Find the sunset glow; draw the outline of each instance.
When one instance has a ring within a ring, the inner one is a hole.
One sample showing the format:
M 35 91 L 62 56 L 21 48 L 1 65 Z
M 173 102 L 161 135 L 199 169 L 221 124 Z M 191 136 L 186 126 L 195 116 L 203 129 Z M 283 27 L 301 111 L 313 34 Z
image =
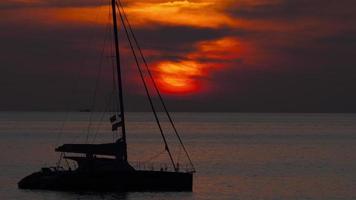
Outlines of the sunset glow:
M 224 4 L 218 3 L 214 1 L 198 2 L 194 1 L 180 0 L 182 1 L 158 2 L 152 2 L 151 1 L 126 3 L 125 9 L 130 19 L 136 19 L 131 21 L 135 27 L 152 27 L 156 25 L 185 26 L 208 28 L 218 28 L 226 26 L 234 27 L 237 25 L 237 21 L 222 11 Z M 110 5 L 79 7 L 67 7 L 67 6 L 55 8 L 42 8 L 44 3 L 46 2 L 38 0 L 39 1 L 26 1 L 23 3 L 30 5 L 39 5 L 26 12 L 26 14 L 36 18 L 39 21 L 50 21 L 58 23 L 83 24 L 97 24 L 101 25 L 107 23 L 109 19 Z
M 198 27 L 217 28 L 223 26 L 235 26 L 236 24 L 235 20 L 222 12 L 216 9 L 217 5 L 216 2 L 196 2 L 184 0 L 185 1 L 176 1 L 157 3 L 138 3 L 130 5 L 126 9 L 129 15 L 135 18 L 134 22 L 136 26 L 148 26 L 148 24 L 156 23 L 168 25 L 182 25 Z
M 156 79 L 159 87 L 163 92 L 171 94 L 180 94 L 184 95 L 201 93 L 208 90 L 209 86 L 202 80 L 208 80 L 215 69 L 221 70 L 230 67 L 223 63 L 229 60 L 237 59 L 242 51 L 241 46 L 237 39 L 233 37 L 223 37 L 211 40 L 201 41 L 190 44 L 189 51 L 180 55 L 181 58 L 177 61 L 161 58 L 153 61 L 152 66 L 157 75 Z M 229 0 L 221 1 L 214 0 L 204 1 L 198 1 L 178 0 L 176 1 L 145 1 L 125 2 L 125 9 L 132 24 L 136 28 L 152 30 L 159 27 L 165 27 L 184 26 L 188 29 L 205 29 L 216 30 L 225 27 L 237 27 L 239 21 L 224 11 L 235 2 Z M 31 9 L 28 15 L 35 16 L 36 20 L 46 23 L 50 26 L 85 25 L 94 25 L 102 27 L 110 21 L 110 5 L 77 6 L 79 7 L 64 6 L 55 8 L 41 8 L 47 2 L 39 0 L 36 1 L 26 1 L 27 4 L 39 5 Z M 157 56 L 164 55 L 167 53 L 159 49 L 144 49 L 146 56 Z M 121 53 L 125 56 L 129 56 L 130 52 L 126 49 L 122 49 Z
M 239 58 L 243 50 L 243 46 L 239 43 L 237 38 L 230 37 L 226 37 L 224 38 L 220 38 L 216 40 L 208 41 L 201 42 L 196 44 L 196 48 L 197 50 L 187 55 L 190 59 L 200 59 L 221 60 L 228 60 L 235 59 Z
M 202 76 L 203 74 L 201 66 L 193 61 L 183 61 L 181 62 L 162 62 L 157 65 L 156 69 L 157 75 L 158 73 L 157 80 L 160 88 L 163 92 L 172 93 L 180 93 L 184 94 L 198 91 L 199 84 L 196 78 Z
M 110 10 L 110 6 L 98 6 L 94 7 L 90 7 L 72 8 L 67 8 L 57 9 L 56 12 L 51 12 L 54 13 L 54 20 L 58 22 L 74 23 L 87 24 L 105 24 L 109 22 L 110 22 L 109 14 Z
M 213 95 L 227 87 L 223 84 L 235 81 L 235 76 L 247 77 L 243 74 L 251 70 L 257 70 L 262 74 L 288 69 L 297 62 L 291 62 L 292 58 L 312 55 L 317 56 L 326 49 L 337 49 L 334 43 L 327 43 L 336 38 L 352 38 L 346 33 L 354 33 L 354 20 L 348 20 L 353 13 L 352 6 L 342 7 L 337 3 L 324 3 L 336 8 L 328 11 L 327 7 L 311 8 L 326 15 L 315 15 L 315 12 L 308 13 L 307 7 L 312 5 L 305 2 L 295 2 L 290 5 L 287 0 L 146 0 L 129 1 L 122 0 L 122 4 L 135 31 L 149 65 L 153 72 L 159 87 L 164 93 L 171 95 Z M 12 0 L 4 0 L 0 2 L 1 15 L 0 22 L 6 30 L 1 32 L 6 41 L 11 41 L 17 32 L 19 38 L 32 37 L 34 43 L 26 44 L 30 39 L 21 42 L 31 48 L 39 40 L 45 40 L 40 48 L 47 49 L 47 44 L 52 44 L 64 54 L 73 55 L 83 53 L 78 58 L 87 55 L 99 55 L 102 48 L 105 34 L 105 27 L 109 27 L 111 21 L 110 12 L 110 1 L 98 1 L 94 0 L 80 1 Z M 125 34 L 120 34 L 120 53 L 125 66 L 126 84 L 135 89 L 141 87 L 135 68 L 130 49 L 125 41 Z M 66 69 L 72 73 L 71 68 L 77 65 L 76 61 L 67 61 L 63 57 L 60 70 Z M 324 59 L 320 59 L 319 65 L 330 64 Z M 305 9 L 306 15 L 296 15 L 300 11 Z M 20 34 L 20 29 L 27 29 L 27 34 Z M 89 35 L 95 35 L 94 39 L 88 39 Z M 120 33 L 122 33 L 122 26 L 118 26 Z M 319 53 L 306 53 L 312 50 Z M 227 76 L 231 76 L 230 80 L 225 80 Z M 299 63 L 304 59 L 296 59 Z M 297 11 L 293 8 L 295 3 Z M 52 52 L 49 50 L 42 54 Z

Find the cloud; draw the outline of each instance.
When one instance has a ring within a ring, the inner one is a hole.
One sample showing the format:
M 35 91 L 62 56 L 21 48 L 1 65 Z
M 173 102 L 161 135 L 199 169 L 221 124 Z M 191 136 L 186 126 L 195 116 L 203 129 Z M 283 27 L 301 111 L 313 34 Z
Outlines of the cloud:
M 235 20 L 224 13 L 219 11 L 215 8 L 217 4 L 216 2 L 196 2 L 184 0 L 185 1 L 174 1 L 159 3 L 152 3 L 148 2 L 144 3 L 136 3 L 127 5 L 126 10 L 129 16 L 135 16 L 134 24 L 138 26 L 145 26 L 150 27 L 154 23 L 175 26 L 175 25 L 182 26 L 189 26 L 211 28 L 217 28 L 227 26 L 236 26 Z
M 107 2 L 103 0 L 78 0 L 74 1 L 68 0 L 2 0 L 0 3 L 0 10 L 9 9 L 13 9 L 34 8 L 40 8 L 38 7 L 47 8 L 70 7 L 83 7 L 96 6 L 100 6 L 106 4 L 107 4 Z
M 175 110 L 195 110 L 274 111 L 356 111 L 354 90 L 356 86 L 354 74 L 356 40 L 355 13 L 355 0 L 328 1 L 316 0 L 184 0 L 177 1 L 158 0 L 139 0 L 135 1 L 123 1 L 128 15 L 132 22 L 140 42 L 157 77 L 161 77 L 175 86 L 175 95 L 172 95 L 172 88 L 163 88 Z M 105 32 L 108 28 L 110 8 L 106 1 L 89 0 L 83 1 L 5 0 L 0 2 L 0 27 L 0 61 L 3 71 L 0 75 L 1 84 L 0 89 L 6 96 L 2 101 L 3 108 L 30 108 L 38 102 L 44 107 L 54 108 L 69 95 L 63 88 L 70 88 L 69 80 L 75 79 L 70 74 L 75 74 L 82 57 L 89 57 L 89 64 L 84 72 L 84 81 L 88 88 L 84 90 L 89 94 L 97 68 L 97 57 L 101 54 L 102 42 L 110 35 Z M 125 80 L 128 86 L 127 93 L 128 99 L 140 98 L 143 92 L 135 92 L 140 85 L 130 53 L 121 33 L 121 49 L 123 65 L 126 73 Z M 47 93 L 59 101 L 53 103 L 42 101 Z M 82 91 L 76 100 L 89 99 Z M 15 99 L 21 99 L 24 94 L 28 97 L 28 103 Z M 110 80 L 109 68 L 103 76 Z M 184 98 L 183 105 L 177 104 Z M 108 80 L 104 85 L 110 87 Z

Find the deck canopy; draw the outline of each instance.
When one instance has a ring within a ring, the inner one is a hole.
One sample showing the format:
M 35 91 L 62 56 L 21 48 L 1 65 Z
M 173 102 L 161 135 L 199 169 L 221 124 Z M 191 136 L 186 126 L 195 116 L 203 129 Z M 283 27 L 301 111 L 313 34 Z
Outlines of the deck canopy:
M 118 141 L 114 143 L 98 144 L 65 144 L 56 148 L 55 150 L 56 152 L 73 153 L 78 153 L 90 155 L 100 155 L 115 156 L 118 158 L 122 158 L 124 145 L 123 146 L 122 140 L 118 140 Z

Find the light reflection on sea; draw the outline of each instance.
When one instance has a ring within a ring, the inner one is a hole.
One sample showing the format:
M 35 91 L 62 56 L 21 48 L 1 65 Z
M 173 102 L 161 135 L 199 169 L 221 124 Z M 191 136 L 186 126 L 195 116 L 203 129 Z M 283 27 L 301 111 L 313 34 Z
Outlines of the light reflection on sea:
M 65 113 L 1 112 L 0 120 L 0 199 L 143 199 L 242 199 L 246 200 L 259 199 L 316 199 L 320 200 L 349 199 L 356 199 L 356 114 L 253 114 L 221 113 L 173 113 L 174 118 L 198 171 L 194 176 L 194 193 L 108 193 L 104 194 L 88 193 L 77 193 L 18 190 L 16 183 L 23 177 L 37 170 L 41 167 L 55 163 L 58 157 L 53 150 L 56 144 L 86 141 L 88 113 L 71 113 L 69 121 L 65 123 L 62 133 L 58 135 Z M 129 160 L 142 161 L 160 152 L 164 147 L 157 128 L 154 124 L 152 116 L 147 113 L 128 113 L 128 126 Z M 109 128 L 109 122 L 101 125 L 95 121 L 99 116 L 93 120 L 93 128 L 100 127 L 95 142 L 112 141 L 112 135 L 102 129 Z M 170 135 L 168 139 L 176 156 L 183 164 L 184 158 L 173 139 Z M 165 155 L 161 155 L 154 161 L 163 162 L 167 159 Z M 89 142 L 93 140 L 96 131 L 91 131 L 88 137 Z M 168 123 L 164 123 L 164 127 L 168 127 Z

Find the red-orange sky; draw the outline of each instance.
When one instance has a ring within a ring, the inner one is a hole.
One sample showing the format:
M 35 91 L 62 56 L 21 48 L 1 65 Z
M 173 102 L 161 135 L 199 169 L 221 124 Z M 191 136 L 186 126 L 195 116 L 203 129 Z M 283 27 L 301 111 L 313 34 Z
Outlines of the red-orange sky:
M 288 111 L 292 112 L 337 111 L 356 111 L 356 78 L 355 74 L 356 22 L 356 3 L 351 0 L 330 1 L 314 0 L 177 0 L 123 0 L 127 14 L 134 28 L 159 87 L 175 110 L 238 111 Z M 1 109 L 43 109 L 63 109 L 58 105 L 65 101 L 79 70 L 82 78 L 81 83 L 87 87 L 77 93 L 78 102 L 89 97 L 83 94 L 91 93 L 98 69 L 100 55 L 108 58 L 109 41 L 107 37 L 110 7 L 110 0 L 47 1 L 43 0 L 2 0 L 0 4 L 0 64 L 2 69 L 0 89 L 5 95 Z M 121 37 L 124 76 L 126 93 L 128 100 L 134 102 L 144 94 L 123 33 Z M 110 81 L 110 63 L 103 60 L 102 76 Z M 44 99 L 48 96 L 55 97 L 52 103 Z M 108 47 L 102 52 L 104 44 Z

